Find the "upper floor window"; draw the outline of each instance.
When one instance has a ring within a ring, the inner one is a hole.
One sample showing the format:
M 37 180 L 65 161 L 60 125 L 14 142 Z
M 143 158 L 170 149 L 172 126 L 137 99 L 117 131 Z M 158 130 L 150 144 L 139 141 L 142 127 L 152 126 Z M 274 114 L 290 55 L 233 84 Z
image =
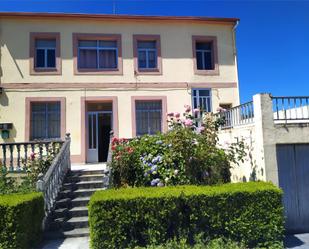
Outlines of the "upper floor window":
M 210 89 L 192 89 L 192 105 L 194 109 L 199 109 L 203 112 L 210 112 L 212 111 L 211 104 L 211 93 Z
M 117 74 L 122 73 L 121 43 L 121 39 L 120 35 L 108 35 L 86 34 L 73 34 L 74 42 L 74 55 L 75 73 L 115 73 Z
M 193 36 L 193 51 L 194 65 L 194 69 L 196 74 L 217 75 L 219 74 L 218 64 L 217 49 L 217 42 L 216 37 L 200 36 Z
M 36 39 L 35 44 L 35 51 L 36 49 L 35 58 L 35 67 L 38 68 L 55 68 L 56 66 L 56 40 L 54 39 L 46 40 L 48 39 Z
M 61 68 L 60 47 L 60 33 L 30 33 L 30 64 L 31 74 L 61 74 Z
M 162 72 L 161 60 L 160 35 L 133 35 L 134 43 L 134 57 L 135 69 L 135 73 L 140 74 L 161 74 Z

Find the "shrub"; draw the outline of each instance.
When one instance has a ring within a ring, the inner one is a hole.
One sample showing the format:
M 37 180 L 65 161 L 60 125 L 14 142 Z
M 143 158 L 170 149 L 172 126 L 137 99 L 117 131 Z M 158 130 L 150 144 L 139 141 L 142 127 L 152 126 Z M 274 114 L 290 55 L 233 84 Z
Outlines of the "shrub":
M 0 249 L 24 249 L 33 248 L 33 246 L 41 241 L 42 229 L 41 231 L 44 214 L 44 201 L 41 193 L 30 193 L 26 194 L 22 194 L 0 195 Z
M 184 239 L 193 245 L 196 234 L 203 233 L 206 238 L 224 237 L 237 242 L 241 242 L 250 247 L 260 245 L 266 246 L 270 243 L 281 240 L 283 235 L 283 210 L 281 202 L 282 191 L 270 183 L 254 182 L 247 183 L 227 184 L 219 186 L 182 186 L 158 188 L 123 188 L 96 192 L 91 198 L 89 206 L 89 214 L 91 245 L 93 249 L 108 248 L 122 248 L 138 246 L 146 246 L 150 244 L 162 244 L 171 239 Z
M 235 163 L 243 158 L 244 154 L 244 146 L 242 142 L 230 145 L 225 149 L 219 146 L 217 137 L 218 121 L 212 114 L 204 114 L 203 118 L 195 118 L 187 107 L 182 120 L 179 113 L 170 113 L 168 119 L 170 130 L 164 134 L 160 133 L 151 136 L 147 135 L 135 138 L 131 140 L 114 138 L 112 142 L 112 148 L 113 154 L 111 166 L 112 172 L 111 183 L 114 187 L 133 186 L 164 186 L 184 184 L 210 185 L 230 182 L 230 162 Z

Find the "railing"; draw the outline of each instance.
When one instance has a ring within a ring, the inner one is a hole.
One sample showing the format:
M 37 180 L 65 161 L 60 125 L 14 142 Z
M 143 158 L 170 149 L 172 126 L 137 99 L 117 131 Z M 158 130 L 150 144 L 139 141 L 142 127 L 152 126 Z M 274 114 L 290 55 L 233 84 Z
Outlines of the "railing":
M 54 207 L 54 204 L 61 187 L 66 174 L 70 169 L 71 165 L 70 164 L 70 134 L 68 133 L 62 146 L 59 152 L 54 159 L 50 167 L 44 176 L 42 174 L 37 183 L 37 190 L 42 192 L 44 196 L 45 208 L 45 217 L 49 217 L 48 216 Z
M 50 153 L 56 154 L 59 149 L 64 142 L 61 140 L 48 140 L 44 141 L 35 141 L 31 142 L 13 143 L 1 143 L 0 145 L 1 149 L 0 154 L 1 162 L 0 164 L 7 169 L 8 172 L 21 172 L 25 170 L 28 162 L 30 159 L 31 161 L 33 156 L 38 154 L 39 158 L 42 158 Z
M 272 97 L 273 106 L 274 118 L 275 121 L 300 121 L 304 122 L 309 121 L 309 98 L 308 96 L 306 97 Z
M 231 128 L 237 126 L 253 123 L 254 119 L 254 115 L 253 102 L 251 101 L 224 111 L 222 111 L 216 114 L 218 118 L 222 119 L 221 128 Z

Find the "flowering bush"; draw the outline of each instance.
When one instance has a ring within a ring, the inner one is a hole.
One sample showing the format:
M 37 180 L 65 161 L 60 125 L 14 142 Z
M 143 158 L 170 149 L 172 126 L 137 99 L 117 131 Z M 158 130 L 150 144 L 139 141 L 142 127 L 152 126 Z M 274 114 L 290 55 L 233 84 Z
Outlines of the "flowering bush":
M 200 109 L 195 109 L 191 113 L 191 107 L 186 104 L 184 113 L 167 113 L 167 120 L 169 127 L 169 131 L 165 133 L 158 133 L 155 135 L 146 135 L 134 138 L 130 140 L 114 138 L 112 142 L 112 150 L 113 154 L 111 166 L 112 170 L 112 183 L 115 187 L 128 186 L 156 186 L 160 187 L 169 185 L 188 184 L 200 184 L 207 185 L 230 182 L 230 163 L 240 161 L 244 155 L 244 147 L 242 142 L 230 145 L 224 149 L 219 147 L 217 133 L 220 121 L 215 118 L 211 113 L 201 113 Z

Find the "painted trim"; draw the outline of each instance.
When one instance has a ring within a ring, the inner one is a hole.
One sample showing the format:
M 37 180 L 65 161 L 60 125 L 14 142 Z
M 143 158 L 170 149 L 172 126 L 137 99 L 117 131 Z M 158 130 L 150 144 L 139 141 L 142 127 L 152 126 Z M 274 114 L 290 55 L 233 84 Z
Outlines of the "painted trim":
M 143 21 L 147 20 L 152 21 L 156 20 L 161 21 L 186 21 L 203 22 L 223 24 L 234 24 L 240 20 L 239 18 L 232 18 L 210 17 L 205 17 L 183 16 L 160 16 L 126 15 L 122 15 L 100 14 L 88 14 L 66 13 L 55 13 L 21 12 L 0 12 L 0 18 L 2 17 L 29 18 L 33 19 L 34 18 L 64 18 L 95 19 L 119 20 L 139 20 Z
M 220 75 L 219 71 L 218 52 L 217 37 L 215 36 L 192 36 L 192 43 L 193 59 L 194 73 L 198 75 Z M 197 69 L 196 50 L 196 42 L 211 42 L 212 44 L 212 62 L 214 69 L 212 70 L 199 70 Z
M 151 82 L 138 83 L 134 82 L 128 83 L 111 83 L 105 82 L 107 83 L 1 83 L 1 87 L 5 89 L 51 89 L 49 90 L 58 89 L 110 89 L 108 88 L 115 89 L 136 89 L 140 88 L 151 89 L 155 88 L 155 89 L 178 88 L 199 88 L 197 87 L 204 88 L 237 88 L 237 82 L 217 82 L 219 83 L 213 82 L 209 83 L 203 82 L 192 83 L 182 82 L 159 82 L 155 83 Z
M 167 121 L 166 122 L 167 106 L 167 97 L 165 96 L 131 96 L 131 108 L 132 126 L 132 137 L 135 137 L 136 135 L 136 110 L 135 106 L 136 100 L 153 101 L 157 100 L 161 100 L 162 102 L 162 132 L 166 132 L 168 128 Z
M 64 97 L 26 97 L 25 100 L 25 141 L 30 141 L 30 136 L 31 130 L 30 132 L 31 126 L 31 103 L 34 102 L 60 102 L 60 114 L 61 118 L 60 122 L 61 128 L 61 139 L 65 139 L 66 127 L 66 98 Z
M 118 107 L 118 97 L 116 96 L 108 96 L 104 97 L 96 96 L 94 97 L 81 97 L 81 156 L 80 158 L 81 162 L 86 162 L 86 155 L 87 147 L 86 134 L 87 136 L 86 129 L 86 111 L 87 103 L 95 103 L 108 102 L 112 102 L 113 122 L 113 127 L 114 135 L 115 137 L 119 137 L 119 128 Z
M 133 50 L 134 70 L 134 74 L 137 75 L 162 75 L 162 66 L 161 47 L 161 41 L 160 35 L 146 35 L 134 34 L 133 37 Z M 138 66 L 138 50 L 137 45 L 138 41 L 154 41 L 156 42 L 157 56 L 157 68 L 151 69 L 139 69 Z
M 60 33 L 58 32 L 30 32 L 30 40 L 29 45 L 30 43 L 29 52 L 29 59 L 30 71 L 30 75 L 60 75 L 62 74 L 61 63 L 61 58 L 60 37 Z M 36 68 L 35 65 L 35 40 L 38 39 L 55 39 L 56 41 L 56 66 L 54 69 L 46 68 Z
M 72 34 L 73 44 L 73 67 L 74 75 L 123 75 L 123 70 L 122 49 L 121 34 L 103 34 L 83 33 L 74 33 Z M 92 40 L 104 40 L 111 41 L 109 40 L 115 41 L 117 42 L 118 56 L 118 64 L 117 62 L 118 68 L 116 69 L 79 69 L 78 66 L 78 40 L 81 40 L 79 39 Z

